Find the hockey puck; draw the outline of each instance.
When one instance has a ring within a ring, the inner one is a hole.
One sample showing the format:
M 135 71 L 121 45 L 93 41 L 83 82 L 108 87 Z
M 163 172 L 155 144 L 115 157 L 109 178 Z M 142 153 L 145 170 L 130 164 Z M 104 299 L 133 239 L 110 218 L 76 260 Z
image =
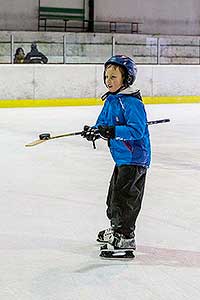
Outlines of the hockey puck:
M 42 133 L 44 134 L 40 134 L 39 137 L 40 140 L 46 140 L 50 139 L 50 134 L 48 133 Z

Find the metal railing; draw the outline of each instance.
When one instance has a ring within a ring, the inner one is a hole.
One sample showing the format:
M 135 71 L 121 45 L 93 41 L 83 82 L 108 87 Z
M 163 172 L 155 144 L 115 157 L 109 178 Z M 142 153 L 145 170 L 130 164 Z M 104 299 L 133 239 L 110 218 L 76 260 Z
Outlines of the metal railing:
M 37 40 L 31 41 L 17 40 L 13 34 L 11 34 L 8 41 L 0 40 L 0 63 L 14 63 L 14 55 L 17 48 L 20 47 L 24 48 L 26 53 L 30 51 L 31 42 L 36 42 L 40 51 L 44 53 L 49 59 L 48 63 L 57 64 L 103 64 L 108 57 L 117 54 L 123 54 L 133 57 L 137 64 L 189 64 L 200 65 L 200 37 L 183 38 L 181 37 L 152 37 L 144 36 L 130 37 L 118 35 L 110 35 L 104 38 L 102 35 L 98 39 L 95 34 L 94 38 L 80 37 L 63 34 L 59 40 L 52 41 L 44 40 L 46 41 Z

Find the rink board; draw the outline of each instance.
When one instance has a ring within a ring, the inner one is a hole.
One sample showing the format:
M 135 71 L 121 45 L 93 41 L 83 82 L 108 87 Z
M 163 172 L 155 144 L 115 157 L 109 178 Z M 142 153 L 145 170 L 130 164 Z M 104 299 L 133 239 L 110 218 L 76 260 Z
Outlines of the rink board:
M 25 107 L 40 107 L 63 106 L 82 106 L 87 105 L 85 106 L 96 105 L 102 105 L 103 101 L 99 98 L 66 98 L 58 99 L 54 98 L 52 99 L 24 99 L 4 100 L 0 100 L 0 108 Z M 200 103 L 200 96 L 162 96 L 158 97 L 143 97 L 145 105 L 146 104 L 166 104 L 193 103 Z

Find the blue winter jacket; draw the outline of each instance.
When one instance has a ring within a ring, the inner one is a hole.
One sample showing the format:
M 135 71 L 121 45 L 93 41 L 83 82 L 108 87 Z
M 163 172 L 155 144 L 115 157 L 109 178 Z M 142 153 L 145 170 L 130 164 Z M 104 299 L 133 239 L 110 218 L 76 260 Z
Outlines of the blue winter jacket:
M 126 165 L 137 165 L 147 167 L 150 165 L 151 154 L 150 141 L 145 108 L 140 95 L 139 91 L 134 93 L 131 89 L 132 88 L 128 88 L 121 93 L 115 94 L 109 94 L 105 101 L 104 105 L 100 114 L 97 120 L 95 127 L 98 127 L 99 125 L 106 126 L 115 126 L 115 138 L 109 140 L 109 145 L 111 154 L 117 166 Z

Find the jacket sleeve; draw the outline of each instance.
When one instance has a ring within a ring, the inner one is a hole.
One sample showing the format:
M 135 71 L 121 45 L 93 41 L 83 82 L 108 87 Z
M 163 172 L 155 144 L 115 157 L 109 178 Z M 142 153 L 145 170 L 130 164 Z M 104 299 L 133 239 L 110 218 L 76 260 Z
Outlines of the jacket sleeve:
M 107 125 L 106 116 L 107 104 L 106 100 L 104 104 L 104 105 L 97 119 L 96 123 L 94 127 L 98 128 L 99 124 L 100 125 L 104 126 Z
M 128 100 L 123 102 L 125 103 L 124 104 L 122 108 L 126 124 L 127 125 L 124 125 L 116 126 L 115 133 L 115 138 L 121 140 L 139 140 L 143 138 L 147 124 L 147 120 L 146 113 L 144 106 L 144 104 L 139 100 L 135 98 L 129 99 L 125 98 Z

